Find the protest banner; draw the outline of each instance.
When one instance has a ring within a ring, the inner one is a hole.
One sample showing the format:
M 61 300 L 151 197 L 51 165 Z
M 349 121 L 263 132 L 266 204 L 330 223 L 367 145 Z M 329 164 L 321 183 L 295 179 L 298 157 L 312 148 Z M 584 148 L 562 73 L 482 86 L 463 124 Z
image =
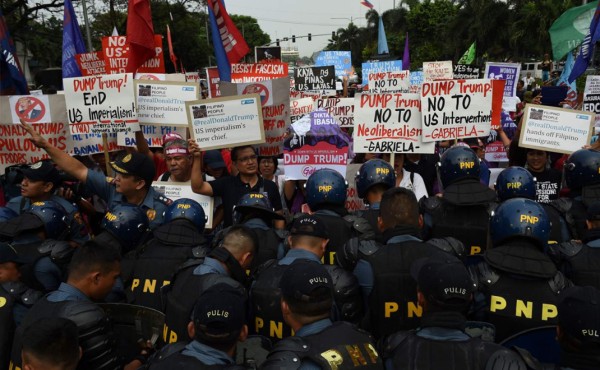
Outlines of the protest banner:
M 480 68 L 476 66 L 463 64 L 455 64 L 453 67 L 453 79 L 476 79 L 480 78 Z
M 12 115 L 12 123 L 19 124 L 21 119 L 28 123 L 48 123 L 52 122 L 52 118 L 49 105 L 48 95 L 14 95 L 9 98 L 11 117 Z
M 213 197 L 203 195 L 193 192 L 190 183 L 184 183 L 164 181 L 155 181 L 151 184 L 155 191 L 174 201 L 183 198 L 192 199 L 199 203 L 202 207 L 207 218 L 205 228 L 212 228 L 214 201 Z
M 453 79 L 454 69 L 453 71 L 452 61 L 437 61 L 433 62 L 423 62 L 423 73 L 425 82 L 431 82 L 439 80 L 448 80 Z
M 227 148 L 243 145 L 259 144 L 265 142 L 262 114 L 260 107 L 260 96 L 255 94 L 245 96 L 223 97 L 214 99 L 191 101 L 185 102 L 192 139 L 204 150 Z
M 369 93 L 373 94 L 398 93 L 410 93 L 410 73 L 407 69 L 401 71 L 389 72 L 382 72 L 370 73 L 368 79 L 368 85 Z
M 348 184 L 347 195 L 345 205 L 346 210 L 349 212 L 368 209 L 367 208 L 362 199 L 358 197 L 358 193 L 356 187 L 356 183 L 354 180 L 362 164 L 348 163 L 346 170 L 346 177 Z
M 102 38 L 102 51 L 104 56 L 106 72 L 110 74 L 118 74 L 125 73 L 128 61 L 129 43 L 126 36 L 106 36 Z M 155 56 L 149 59 L 138 68 L 137 72 L 141 73 L 145 72 L 150 73 L 165 73 L 164 53 L 162 46 L 162 35 L 154 35 L 155 49 Z
M 236 83 L 257 82 L 279 78 L 288 77 L 288 63 L 261 63 L 249 64 L 239 63 L 231 65 L 231 82 Z
M 102 133 L 133 132 L 139 130 L 135 101 L 134 83 L 131 74 L 114 74 L 63 79 L 65 98 L 67 104 L 68 120 L 72 134 Z
M 293 90 L 290 90 L 290 98 L 294 99 L 309 98 L 310 98 L 316 101 L 317 99 L 321 98 L 321 94 L 316 92 L 308 91 L 296 91 L 295 89 L 291 89 Z
M 334 66 L 335 72 L 336 77 L 350 76 L 353 72 L 351 56 L 351 51 L 321 51 L 317 56 L 315 60 L 315 66 Z
M 355 97 L 355 128 L 353 132 L 353 152 L 358 153 L 414 153 L 433 154 L 435 149 L 435 143 L 424 143 L 422 138 L 423 132 L 421 118 L 421 101 L 418 94 L 369 94 L 363 93 Z
M 331 90 L 336 90 L 335 81 L 335 72 L 333 66 L 324 66 L 322 67 L 295 67 L 294 73 L 295 89 L 298 91 Z
M 236 95 L 257 94 L 261 97 L 260 102 L 262 106 L 269 106 L 273 105 L 273 97 L 272 93 L 273 91 L 272 80 L 265 80 L 258 82 L 254 83 L 238 84 L 236 85 L 237 91 Z
M 285 180 L 305 180 L 317 170 L 324 168 L 333 169 L 345 177 L 350 137 L 342 131 L 336 121 L 324 111 L 317 110 L 303 117 L 299 120 L 291 124 L 289 136 L 285 139 L 283 148 L 284 152 Z
M 313 111 L 315 105 L 313 99 L 309 98 L 303 98 L 299 99 L 295 99 L 291 100 L 290 105 L 290 122 L 293 123 L 301 118 L 305 115 Z
M 199 72 L 195 71 L 197 72 L 185 72 L 184 74 L 186 83 L 187 82 L 192 82 L 198 84 L 199 84 L 201 80 Z
M 484 77 L 485 78 L 493 80 L 507 80 L 504 89 L 504 96 L 511 97 L 516 95 L 516 90 L 520 75 L 521 63 L 503 63 L 487 62 Z
M 178 133 L 185 141 L 187 138 L 187 130 L 188 126 L 142 125 L 139 126 L 149 147 L 154 147 L 159 148 L 163 146 L 163 142 L 162 141 L 163 135 L 170 133 Z M 117 141 L 118 145 L 122 146 L 135 147 L 137 144 L 134 132 L 121 132 L 117 134 Z M 184 106 L 184 112 L 185 110 L 185 104 Z
M 272 99 L 272 105 L 262 105 L 262 116 L 264 128 L 264 133 L 265 143 L 261 145 L 257 146 L 259 155 L 268 156 L 274 156 L 282 153 L 283 141 L 285 137 L 290 120 L 290 103 L 289 80 L 287 77 L 261 82 L 260 84 L 267 87 L 269 99 Z M 242 93 L 248 93 L 256 90 L 256 83 L 237 84 L 226 82 L 221 82 L 220 90 L 223 96 L 233 96 Z
M 334 118 L 341 127 L 354 127 L 354 98 L 330 98 L 320 99 L 316 100 L 316 108 L 320 110 L 325 110 L 328 114 Z
M 410 72 L 410 93 L 415 93 L 420 94 L 421 87 L 424 81 L 424 75 L 422 71 L 417 71 L 415 72 Z
M 494 130 L 500 128 L 501 124 L 501 114 L 503 110 L 504 104 L 504 96 L 503 96 L 505 84 L 505 80 L 491 80 L 493 85 L 492 98 L 492 115 L 491 128 Z
M 504 144 L 500 141 L 495 141 L 486 145 L 485 150 L 485 159 L 490 162 L 508 162 L 508 158 L 505 149 Z
M 277 62 L 277 63 L 281 62 L 281 46 L 255 46 L 255 63 L 270 63 Z
M 423 141 L 427 142 L 443 140 L 449 140 L 472 137 L 481 137 L 489 135 L 492 119 L 493 81 L 485 79 L 474 79 L 472 80 L 451 80 L 431 82 L 424 82 L 421 91 L 421 100 L 423 127 Z
M 585 145 L 589 144 L 593 133 L 594 117 L 594 113 L 568 109 L 546 106 L 527 104 L 525 110 L 519 143 L 519 147 L 568 154 L 580 149 Z
M 76 54 L 76 61 L 82 73 L 82 76 L 90 76 L 94 75 L 107 74 L 106 67 L 106 63 L 104 57 L 103 51 L 96 51 L 94 52 L 84 53 L 80 54 Z
M 391 72 L 399 72 L 403 70 L 402 65 L 402 60 L 395 60 L 391 61 L 373 62 L 368 62 L 362 63 L 362 85 L 366 87 L 369 83 L 369 75 L 374 73 Z
M 222 96 L 219 87 L 220 79 L 217 67 L 210 67 L 205 69 L 206 71 L 208 90 L 208 98 L 216 98 Z
M 180 82 L 170 82 L 144 81 L 134 80 L 134 86 L 138 108 L 137 116 L 140 123 L 145 124 L 180 126 L 188 126 L 187 113 L 186 114 L 185 102 L 200 99 L 199 85 L 194 83 Z
M 600 76 L 594 75 L 587 75 L 586 82 L 584 91 L 582 111 L 592 112 L 596 113 L 595 116 L 595 128 L 596 132 L 600 132 Z

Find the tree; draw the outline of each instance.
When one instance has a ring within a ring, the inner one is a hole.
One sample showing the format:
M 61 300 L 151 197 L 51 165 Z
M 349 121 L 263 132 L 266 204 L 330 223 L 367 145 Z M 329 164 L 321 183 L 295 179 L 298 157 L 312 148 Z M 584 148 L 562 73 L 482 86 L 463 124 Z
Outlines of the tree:
M 231 18 L 242 35 L 250 48 L 252 54 L 255 46 L 259 46 L 267 44 L 271 42 L 270 36 L 263 31 L 260 27 L 258 23 L 257 19 L 249 16 L 232 14 Z

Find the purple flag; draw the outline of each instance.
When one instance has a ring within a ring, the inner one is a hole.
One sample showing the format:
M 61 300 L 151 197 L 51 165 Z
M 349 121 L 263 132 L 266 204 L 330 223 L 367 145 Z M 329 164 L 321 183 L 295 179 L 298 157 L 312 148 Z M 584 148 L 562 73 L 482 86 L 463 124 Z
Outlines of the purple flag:
M 404 49 L 402 61 L 403 63 L 402 69 L 405 70 L 410 70 L 409 41 L 408 33 L 407 32 L 406 36 Z
M 29 93 L 27 83 L 20 66 L 14 45 L 9 33 L 2 11 L 0 9 L 0 95 L 28 95 Z
M 77 54 L 86 53 L 86 49 L 72 4 L 70 0 L 64 0 L 64 7 L 63 30 L 63 43 L 62 66 L 62 72 L 63 78 L 78 77 L 83 76 L 76 61 L 75 55 Z

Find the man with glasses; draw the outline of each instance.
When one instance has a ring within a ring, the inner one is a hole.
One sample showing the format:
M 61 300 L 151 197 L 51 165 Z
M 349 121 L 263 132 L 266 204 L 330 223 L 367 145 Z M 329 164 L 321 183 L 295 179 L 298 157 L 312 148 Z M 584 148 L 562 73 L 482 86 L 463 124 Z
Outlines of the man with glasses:
M 258 157 L 253 147 L 248 145 L 233 148 L 231 152 L 232 163 L 237 169 L 239 173 L 235 176 L 224 176 L 218 179 L 211 181 L 204 181 L 202 177 L 202 170 L 201 151 L 197 144 L 193 139 L 188 140 L 190 151 L 197 160 L 193 160 L 191 182 L 193 191 L 200 194 L 208 196 L 221 196 L 224 208 L 224 228 L 233 225 L 233 209 L 243 195 L 253 192 L 265 194 L 278 214 L 282 214 L 282 209 L 281 198 L 276 185 L 272 181 L 263 179 L 258 172 Z M 284 221 L 278 220 L 274 222 L 276 228 L 284 228 Z

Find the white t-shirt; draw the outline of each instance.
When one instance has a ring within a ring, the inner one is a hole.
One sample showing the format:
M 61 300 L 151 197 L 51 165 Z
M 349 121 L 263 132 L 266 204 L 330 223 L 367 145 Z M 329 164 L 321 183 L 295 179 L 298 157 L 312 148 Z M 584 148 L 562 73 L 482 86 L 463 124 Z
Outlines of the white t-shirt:
M 412 173 L 403 168 L 403 176 L 399 186 L 405 188 L 412 190 L 415 194 L 418 201 L 423 197 L 428 197 L 427 189 L 425 185 L 422 177 L 417 173 L 413 173 L 413 180 L 411 183 L 411 174 Z

